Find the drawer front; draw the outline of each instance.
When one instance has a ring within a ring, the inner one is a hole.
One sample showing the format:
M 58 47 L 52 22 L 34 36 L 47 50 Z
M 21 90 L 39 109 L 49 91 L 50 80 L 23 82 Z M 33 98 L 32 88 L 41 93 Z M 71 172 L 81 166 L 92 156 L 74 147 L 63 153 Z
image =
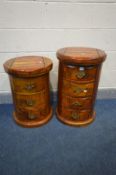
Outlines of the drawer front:
M 69 80 L 80 81 L 82 82 L 87 81 L 94 81 L 96 76 L 97 67 L 93 66 L 77 66 L 65 65 L 64 63 L 64 78 Z
M 76 97 L 83 97 L 92 96 L 93 95 L 94 83 L 78 84 L 80 83 L 76 84 L 78 83 L 73 83 L 69 81 L 65 80 L 63 80 L 63 94 L 65 94 L 69 96 Z
M 89 119 L 91 115 L 91 110 L 70 110 L 63 108 L 62 109 L 62 116 L 66 119 L 70 121 L 83 121 Z
M 18 108 L 23 111 L 24 110 L 33 110 L 35 111 L 39 109 L 42 104 L 47 104 L 48 102 L 48 101 L 45 91 L 42 91 L 36 94 L 30 95 L 26 95 L 14 94 L 14 100 L 17 107 Z
M 91 107 L 92 102 L 92 98 L 73 98 L 68 96 L 64 96 L 63 94 L 62 101 L 62 106 L 67 107 L 65 108 L 76 109 L 87 109 Z
M 16 109 L 17 116 L 20 116 L 20 119 L 23 119 L 23 121 L 27 121 L 32 120 L 36 121 L 36 118 L 38 121 L 38 119 L 42 120 L 42 119 L 46 117 L 44 116 L 47 116 L 49 114 L 50 108 L 49 106 L 43 105 L 41 106 L 40 106 L 39 110 L 30 110 L 32 109 L 26 110 L 22 109 L 22 110 L 18 108 L 19 109 Z
M 18 93 L 33 93 L 38 92 L 44 89 L 45 89 L 48 84 L 47 85 L 48 80 L 47 82 L 48 79 L 47 76 L 40 76 L 42 77 L 34 78 L 24 78 L 26 79 L 22 78 L 10 77 L 11 85 L 11 86 L 13 90 L 14 91 Z

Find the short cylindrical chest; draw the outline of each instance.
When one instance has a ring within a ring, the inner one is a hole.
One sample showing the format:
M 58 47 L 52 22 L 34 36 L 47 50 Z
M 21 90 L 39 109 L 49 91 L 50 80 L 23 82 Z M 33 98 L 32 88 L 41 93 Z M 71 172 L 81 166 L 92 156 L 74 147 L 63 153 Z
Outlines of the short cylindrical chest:
M 13 114 L 15 121 L 19 124 L 25 127 L 33 127 L 41 125 L 47 122 L 52 116 L 52 109 L 50 103 L 49 82 L 49 72 L 52 68 L 52 63 L 50 59 L 48 58 L 43 57 L 39 56 L 23 56 L 25 57 L 20 57 L 14 58 L 9 60 L 4 63 L 4 67 L 5 71 L 9 74 L 10 83 L 13 97 L 14 106 L 15 110 Z
M 86 125 L 90 123 L 94 120 L 95 116 L 94 106 L 95 102 L 98 85 L 99 81 L 102 62 L 105 60 L 106 56 L 105 52 L 101 50 L 93 48 L 75 47 L 70 47 L 66 48 L 62 48 L 57 51 L 57 56 L 59 60 L 59 67 L 58 88 L 58 96 L 57 115 L 58 119 L 64 123 L 67 124 L 75 126 L 81 126 Z

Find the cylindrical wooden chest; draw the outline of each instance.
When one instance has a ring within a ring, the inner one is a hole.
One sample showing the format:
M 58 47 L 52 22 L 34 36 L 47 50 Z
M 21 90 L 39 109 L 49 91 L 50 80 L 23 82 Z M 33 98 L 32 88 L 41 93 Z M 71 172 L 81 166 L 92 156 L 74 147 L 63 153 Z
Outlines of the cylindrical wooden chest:
M 75 126 L 81 126 L 86 125 L 90 123 L 94 120 L 95 116 L 94 106 L 95 102 L 98 85 L 99 81 L 102 62 L 105 60 L 106 56 L 105 52 L 101 50 L 93 48 L 75 47 L 66 47 L 68 48 L 63 48 L 58 50 L 57 52 L 57 56 L 59 60 L 59 64 L 58 95 L 58 100 L 57 111 L 56 109 L 58 119 L 64 123 L 67 124 Z
M 46 123 L 52 116 L 52 109 L 50 103 L 49 82 L 49 72 L 52 68 L 52 63 L 50 59 L 48 58 L 43 57 L 39 56 L 23 56 L 25 57 L 20 57 L 14 58 L 9 60 L 4 63 L 4 67 L 5 71 L 9 74 L 10 83 L 12 92 L 15 111 L 13 114 L 15 121 L 19 124 L 25 127 L 33 127 L 41 125 Z

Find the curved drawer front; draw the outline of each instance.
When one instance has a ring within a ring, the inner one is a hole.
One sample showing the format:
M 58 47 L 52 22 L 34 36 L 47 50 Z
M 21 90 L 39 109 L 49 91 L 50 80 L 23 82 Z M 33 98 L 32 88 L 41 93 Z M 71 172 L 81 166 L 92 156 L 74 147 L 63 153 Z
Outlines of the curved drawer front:
M 29 110 L 21 109 L 23 110 L 19 109 L 16 109 L 17 116 L 20 116 L 20 119 L 23 119 L 25 121 L 34 120 L 35 122 L 37 118 L 37 120 L 40 119 L 40 120 L 44 119 L 44 117 L 48 115 L 50 110 L 50 107 L 45 105 L 39 106 L 39 109 L 35 110 L 27 109 Z
M 48 80 L 48 77 L 47 76 L 43 76 L 34 78 L 27 78 L 23 79 L 25 78 L 21 78 L 13 77 L 11 75 L 10 79 L 11 83 L 11 86 L 14 92 L 21 93 L 33 93 L 38 92 L 46 88 Z
M 81 97 L 92 96 L 93 95 L 94 83 L 81 84 L 77 83 L 79 84 L 75 83 L 73 83 L 69 81 L 65 80 L 63 80 L 63 94 L 65 94 L 69 96 L 76 97 Z
M 74 98 L 67 96 L 63 95 L 62 100 L 62 106 L 67 107 L 65 108 L 76 109 L 87 109 L 91 107 L 92 102 L 92 98 Z
M 95 66 L 73 66 L 64 64 L 64 69 L 63 67 L 64 73 L 64 78 L 68 80 L 81 81 L 81 82 L 88 81 L 94 81 L 96 76 L 97 67 Z
M 45 91 L 42 91 L 36 94 L 30 95 L 26 95 L 14 94 L 14 100 L 17 108 L 18 108 L 23 111 L 24 110 L 33 110 L 35 111 L 39 109 L 40 105 L 45 104 L 49 103 L 48 102 L 48 101 Z
M 71 121 L 84 121 L 90 118 L 91 112 L 91 110 L 72 110 L 64 109 L 63 107 L 62 112 L 62 114 L 63 118 L 64 118 Z

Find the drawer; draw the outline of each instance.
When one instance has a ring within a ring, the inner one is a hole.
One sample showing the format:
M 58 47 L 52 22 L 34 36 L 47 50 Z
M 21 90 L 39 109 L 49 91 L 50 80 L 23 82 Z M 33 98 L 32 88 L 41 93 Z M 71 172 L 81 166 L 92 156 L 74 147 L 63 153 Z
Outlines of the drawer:
M 47 85 L 48 78 L 47 76 L 43 76 L 34 78 L 19 78 L 10 76 L 11 86 L 13 90 L 14 91 L 18 93 L 33 93 L 38 92 L 46 88 L 46 83 Z
M 27 110 L 32 110 L 37 111 L 42 104 L 47 104 L 48 102 L 47 96 L 45 91 L 41 91 L 41 92 L 31 95 L 26 95 L 14 94 L 14 100 L 17 107 L 18 108 L 22 111 Z
M 96 76 L 97 66 L 76 66 L 64 64 L 64 69 L 63 67 L 64 73 L 64 78 L 69 80 L 80 81 L 82 82 L 87 81 L 94 81 Z
M 73 98 L 68 96 L 64 96 L 63 94 L 62 101 L 62 105 L 64 108 L 79 109 L 87 109 L 91 107 L 92 99 L 93 98 Z
M 94 83 L 89 83 L 83 84 L 75 83 L 65 80 L 63 80 L 63 94 L 65 94 L 69 96 L 76 97 L 84 97 L 91 96 L 93 95 Z
M 45 118 L 45 116 L 47 116 L 48 115 L 50 111 L 50 107 L 45 105 L 41 105 L 43 106 L 40 106 L 38 110 L 30 110 L 32 109 L 26 110 L 22 109 L 22 110 L 18 108 L 19 109 L 16 108 L 17 117 L 18 115 L 20 118 L 21 119 L 24 121 L 33 120 L 36 122 L 36 119 L 39 120 L 37 119 L 41 120 Z
M 64 118 L 70 121 L 84 121 L 90 118 L 91 114 L 91 110 L 71 110 L 62 108 L 62 114 L 63 118 Z

